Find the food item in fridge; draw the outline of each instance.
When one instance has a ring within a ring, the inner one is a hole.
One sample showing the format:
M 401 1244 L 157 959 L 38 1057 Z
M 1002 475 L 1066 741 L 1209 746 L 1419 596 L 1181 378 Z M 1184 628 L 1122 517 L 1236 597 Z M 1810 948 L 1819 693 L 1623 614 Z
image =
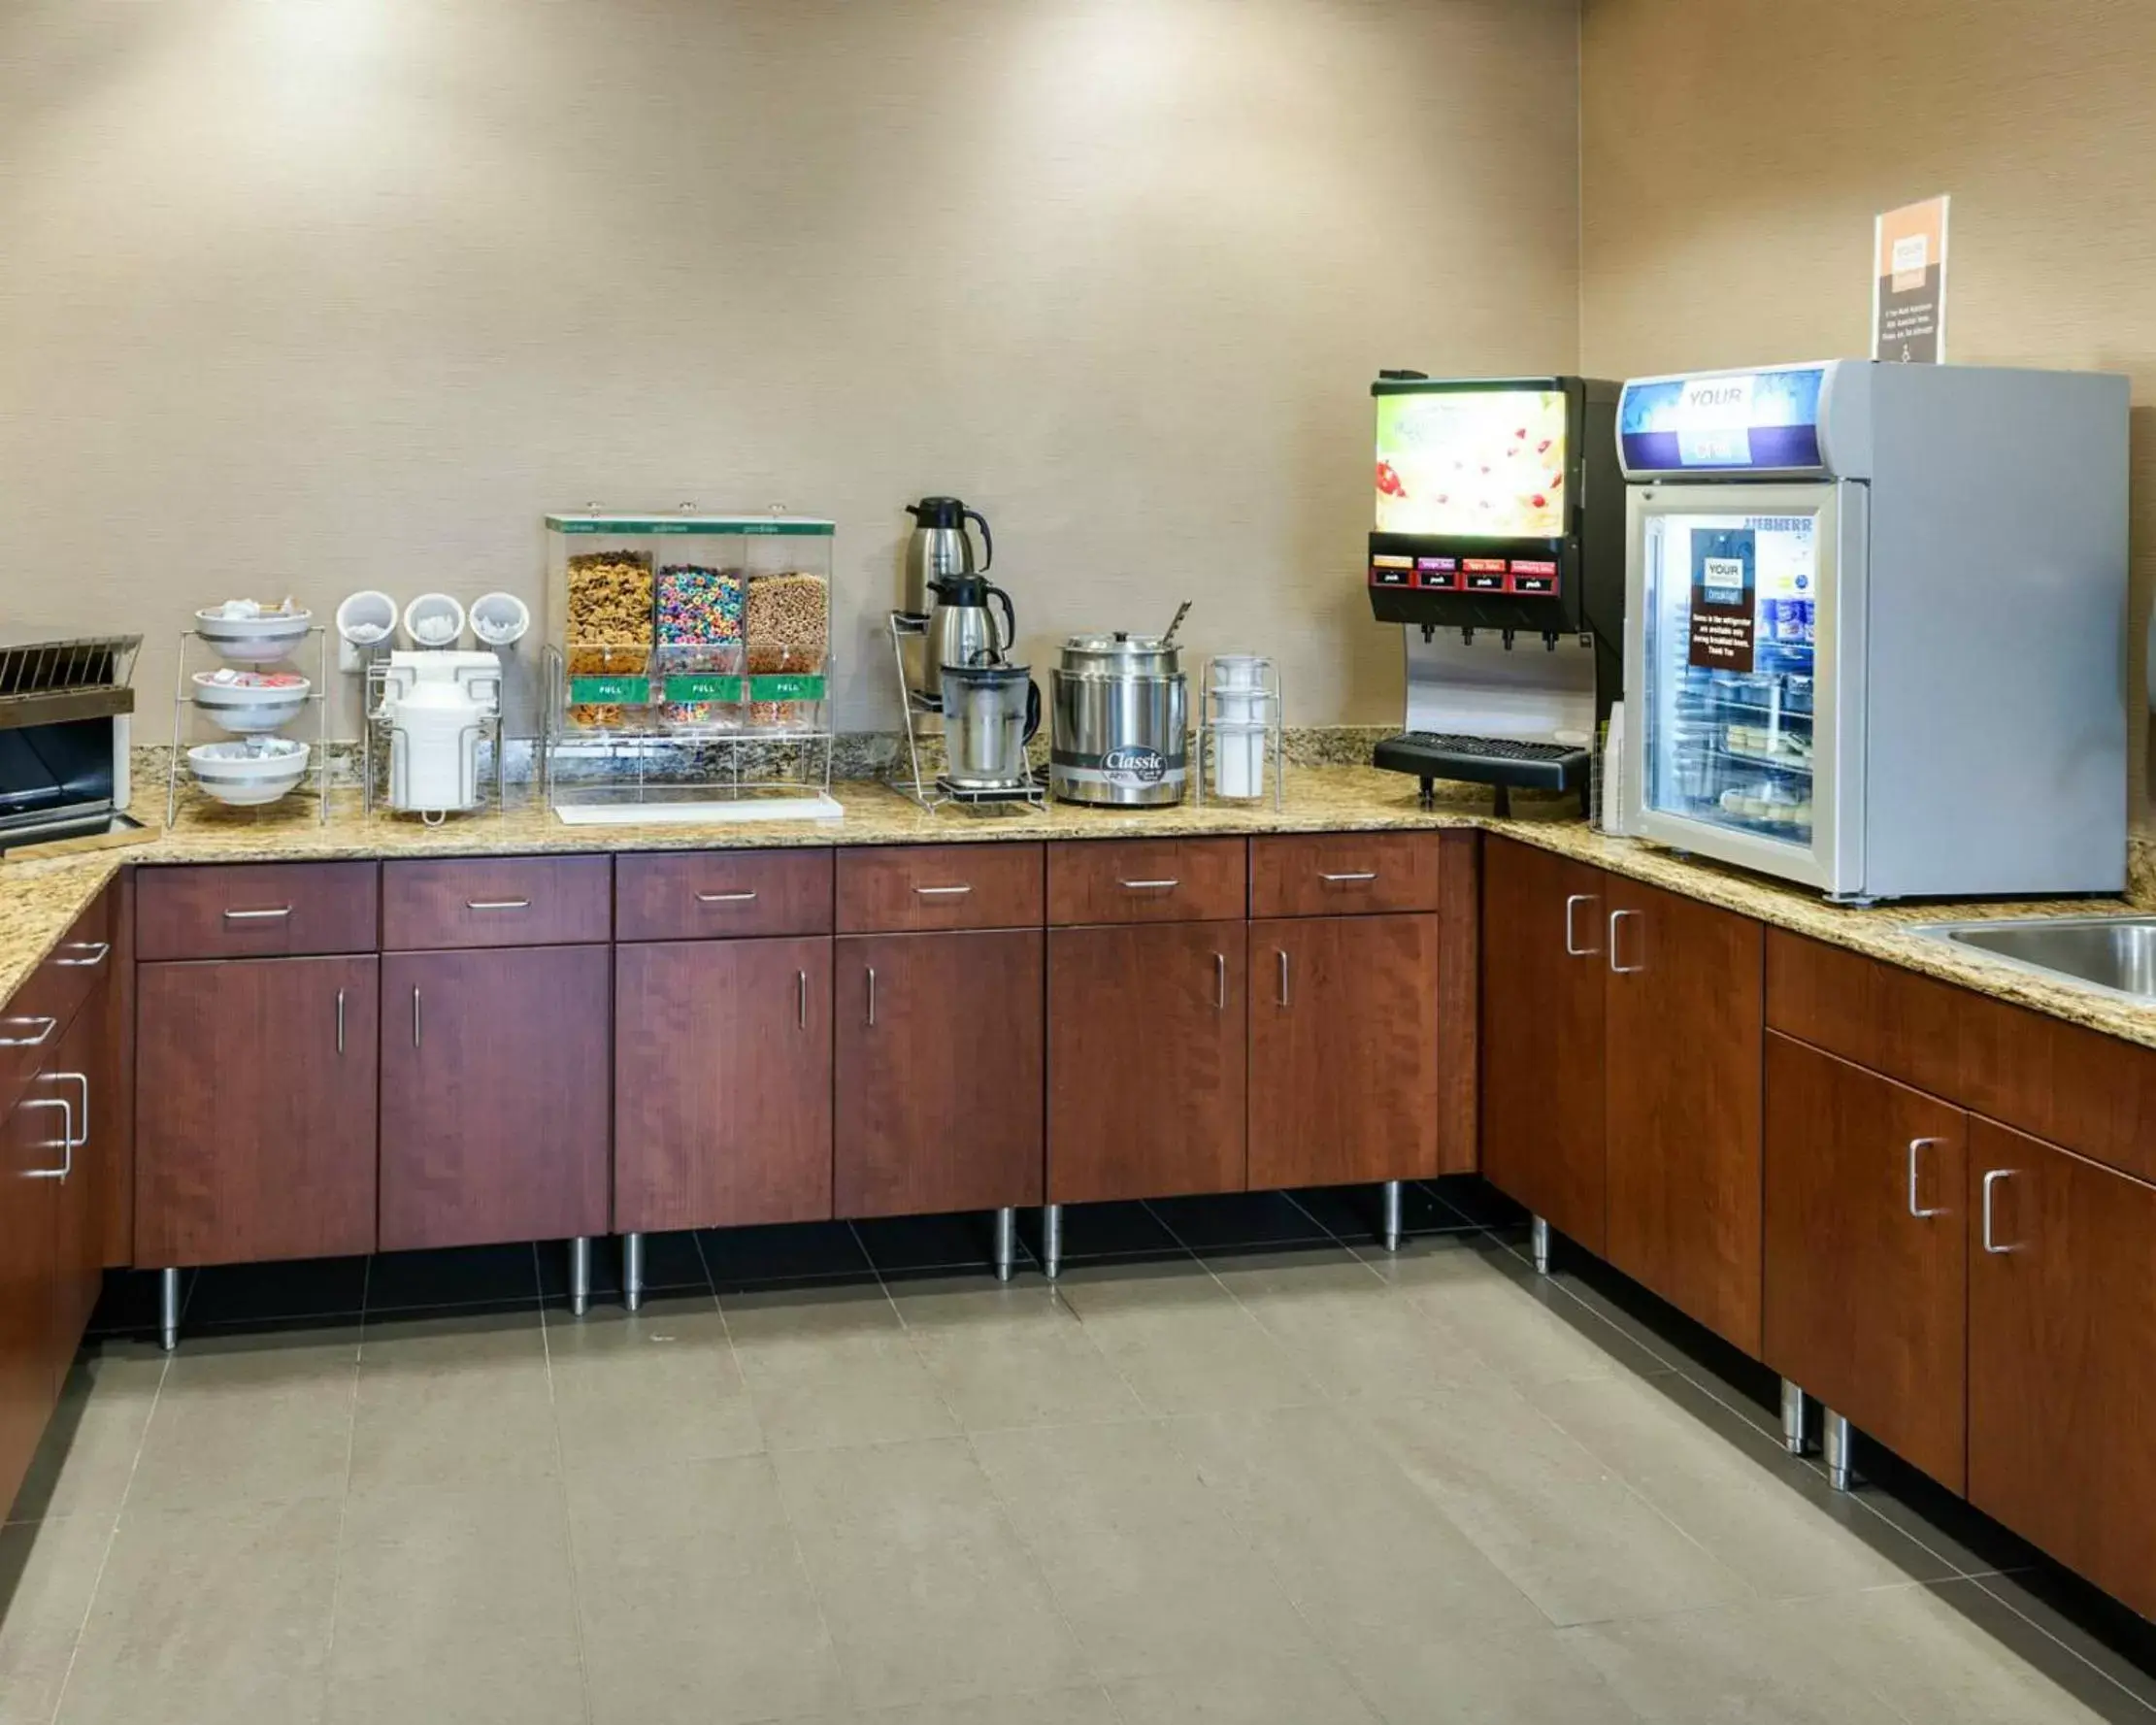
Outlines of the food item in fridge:
M 626 549 L 578 554 L 567 559 L 567 669 L 569 677 L 638 676 L 647 670 L 653 635 L 653 585 L 649 554 Z M 625 719 L 621 705 L 593 703 L 570 706 L 567 721 L 582 727 L 618 727 Z

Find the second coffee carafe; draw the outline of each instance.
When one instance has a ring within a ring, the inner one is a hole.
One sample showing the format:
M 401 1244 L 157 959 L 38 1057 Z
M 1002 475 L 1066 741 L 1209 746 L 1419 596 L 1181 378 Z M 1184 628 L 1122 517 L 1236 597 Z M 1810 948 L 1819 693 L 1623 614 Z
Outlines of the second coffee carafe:
M 1004 664 L 1015 639 L 1014 611 L 1009 593 L 978 574 L 941 578 L 931 584 L 936 606 L 930 616 L 923 657 L 924 682 L 919 694 L 941 706 L 943 701 L 943 666 L 990 666 Z

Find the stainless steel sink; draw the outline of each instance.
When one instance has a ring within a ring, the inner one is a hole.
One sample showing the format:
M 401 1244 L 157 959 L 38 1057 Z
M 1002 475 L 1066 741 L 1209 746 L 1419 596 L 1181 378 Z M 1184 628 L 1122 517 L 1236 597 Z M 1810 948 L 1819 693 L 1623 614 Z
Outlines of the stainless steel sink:
M 2156 1002 L 2156 916 L 2124 914 L 1964 922 L 1919 926 L 1910 932 L 1951 943 L 2023 969 L 2134 999 Z

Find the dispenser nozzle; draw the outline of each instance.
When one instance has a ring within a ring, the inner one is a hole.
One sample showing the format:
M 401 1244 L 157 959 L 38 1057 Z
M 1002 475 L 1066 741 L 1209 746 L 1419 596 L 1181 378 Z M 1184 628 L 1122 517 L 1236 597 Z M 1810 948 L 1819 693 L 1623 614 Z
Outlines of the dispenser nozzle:
M 1420 626 L 1421 639 L 1427 644 L 1434 640 L 1435 625 L 1423 622 Z
M 1502 630 L 1502 640 L 1505 650 L 1509 651 L 1512 650 L 1514 644 L 1514 630 L 1509 627 Z
M 1542 640 L 1546 651 L 1553 652 L 1557 649 L 1560 638 L 1558 631 L 1543 631 Z

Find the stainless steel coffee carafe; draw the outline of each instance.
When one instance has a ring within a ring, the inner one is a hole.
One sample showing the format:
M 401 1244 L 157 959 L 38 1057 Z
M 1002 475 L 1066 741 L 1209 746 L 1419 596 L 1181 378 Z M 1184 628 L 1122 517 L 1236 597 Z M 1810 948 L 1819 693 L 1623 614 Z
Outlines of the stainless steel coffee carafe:
M 932 585 L 936 608 L 930 614 L 923 649 L 925 671 L 919 692 L 923 699 L 942 706 L 944 695 L 943 668 L 1004 664 L 1015 639 L 1014 610 L 1009 593 L 978 574 L 942 578 Z M 992 607 L 1002 609 L 1000 623 Z
M 988 571 L 994 550 L 986 517 L 957 498 L 927 497 L 906 507 L 916 522 L 906 547 L 902 610 L 909 617 L 929 615 L 936 581 Z M 984 551 L 977 565 L 972 540 L 964 525 L 969 519 L 978 523 Z
M 980 647 L 988 647 L 991 658 L 1001 658 L 1011 643 L 1008 632 L 998 647 L 992 629 L 983 632 L 956 619 L 943 629 L 932 622 L 942 604 L 939 585 L 982 575 L 992 561 L 993 544 L 986 517 L 955 497 L 935 496 L 905 506 L 916 524 L 906 545 L 901 614 L 930 625 L 926 633 L 903 632 L 897 639 L 907 691 L 916 710 L 937 710 L 942 702 L 942 665 L 976 663 Z M 983 553 L 977 567 L 973 540 L 965 525 L 969 519 L 979 525 Z

